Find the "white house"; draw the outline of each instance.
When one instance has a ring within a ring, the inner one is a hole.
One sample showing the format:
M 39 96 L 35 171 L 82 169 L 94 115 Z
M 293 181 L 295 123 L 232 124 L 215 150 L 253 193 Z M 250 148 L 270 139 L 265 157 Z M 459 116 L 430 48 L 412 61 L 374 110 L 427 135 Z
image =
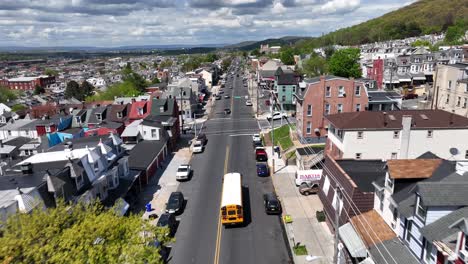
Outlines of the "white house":
M 353 112 L 330 115 L 325 117 L 329 122 L 326 152 L 335 159 L 414 159 L 429 151 L 443 159 L 462 160 L 468 160 L 468 146 L 465 141 L 468 136 L 468 118 L 441 110 L 405 110 L 403 111 L 375 112 L 369 111 Z
M 0 140 L 6 139 L 12 137 L 20 137 L 18 136 L 26 137 L 34 139 L 37 139 L 38 137 L 37 131 L 35 125 L 36 120 L 26 119 L 22 119 L 16 120 L 12 119 L 4 126 L 0 127 Z

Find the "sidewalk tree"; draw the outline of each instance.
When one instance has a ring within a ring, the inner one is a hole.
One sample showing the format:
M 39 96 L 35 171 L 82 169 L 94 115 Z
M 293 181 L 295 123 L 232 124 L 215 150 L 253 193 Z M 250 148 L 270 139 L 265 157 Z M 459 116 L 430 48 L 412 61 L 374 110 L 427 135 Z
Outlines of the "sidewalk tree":
M 342 49 L 335 52 L 331 57 L 328 66 L 328 71 L 334 75 L 347 78 L 352 77 L 357 78 L 361 77 L 362 72 L 359 64 L 360 50 L 356 48 L 349 48 L 345 49 Z
M 157 240 L 165 246 L 171 239 L 163 235 L 167 229 L 155 227 L 144 220 L 138 215 L 131 215 L 127 217 L 118 216 L 116 208 L 105 209 L 98 203 L 90 205 L 79 204 L 72 207 L 60 202 L 57 207 L 44 210 L 38 209 L 33 210 L 30 214 L 18 213 L 11 215 L 8 219 L 0 228 L 1 233 L 0 240 L 0 261 L 4 263 L 127 263 L 162 263 L 158 247 L 155 247 L 153 241 Z

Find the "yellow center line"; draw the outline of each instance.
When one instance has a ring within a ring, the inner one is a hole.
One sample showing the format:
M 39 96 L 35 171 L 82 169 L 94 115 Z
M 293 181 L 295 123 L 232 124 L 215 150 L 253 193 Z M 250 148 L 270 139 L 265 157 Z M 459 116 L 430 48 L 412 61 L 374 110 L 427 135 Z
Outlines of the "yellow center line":
M 221 220 L 221 210 L 219 210 L 218 223 L 217 232 L 217 236 L 215 250 L 214 264 L 218 264 L 219 262 L 220 253 L 220 249 L 222 230 L 221 225 L 222 227 Z M 229 144 L 226 148 L 225 162 L 224 165 L 224 175 L 227 174 L 228 165 L 229 157 Z M 221 206 L 218 207 L 221 208 Z

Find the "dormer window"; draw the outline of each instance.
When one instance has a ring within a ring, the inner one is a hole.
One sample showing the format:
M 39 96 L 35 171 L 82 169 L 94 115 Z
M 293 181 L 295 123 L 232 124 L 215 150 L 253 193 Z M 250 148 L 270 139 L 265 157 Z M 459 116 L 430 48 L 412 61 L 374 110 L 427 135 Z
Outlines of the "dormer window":
M 50 133 L 51 131 L 51 127 L 49 126 L 45 126 L 45 131 L 46 133 Z
M 420 218 L 420 219 L 424 221 L 425 220 L 427 211 L 425 206 L 423 206 L 421 198 L 418 194 L 417 196 L 416 205 L 416 216 Z
M 83 176 L 81 175 L 77 175 L 76 179 L 75 177 L 76 185 L 78 190 L 84 185 Z
M 394 179 L 390 178 L 389 174 L 387 172 L 386 181 L 386 185 L 385 185 L 387 188 L 388 189 L 392 192 L 393 192 L 394 183 Z
M 98 162 L 96 162 L 92 165 L 94 166 L 94 170 L 96 173 L 99 169 L 99 166 Z
M 76 116 L 75 118 L 77 123 L 80 124 L 81 122 L 81 117 L 80 116 Z
M 138 115 L 143 115 L 143 108 L 139 107 L 138 109 L 137 107 L 138 113 Z
M 99 112 L 97 115 L 96 113 L 96 118 L 98 121 L 102 121 L 102 116 Z
M 164 106 L 162 106 L 161 105 L 160 110 L 161 113 L 164 112 Z
M 123 117 L 123 113 L 121 112 L 117 112 L 117 118 L 122 118 Z

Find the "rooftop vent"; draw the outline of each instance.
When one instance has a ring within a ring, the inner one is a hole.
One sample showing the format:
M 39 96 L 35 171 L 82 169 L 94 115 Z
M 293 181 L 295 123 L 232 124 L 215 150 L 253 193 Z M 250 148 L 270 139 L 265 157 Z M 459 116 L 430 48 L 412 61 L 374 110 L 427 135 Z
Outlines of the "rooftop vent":
M 392 121 L 395 121 L 396 119 L 394 115 L 389 115 L 389 119 Z
M 424 114 L 420 114 L 421 118 L 425 120 L 426 120 L 430 119 Z

